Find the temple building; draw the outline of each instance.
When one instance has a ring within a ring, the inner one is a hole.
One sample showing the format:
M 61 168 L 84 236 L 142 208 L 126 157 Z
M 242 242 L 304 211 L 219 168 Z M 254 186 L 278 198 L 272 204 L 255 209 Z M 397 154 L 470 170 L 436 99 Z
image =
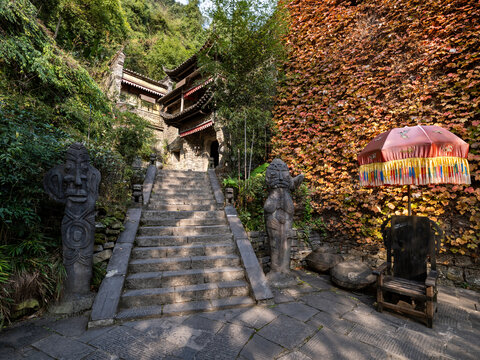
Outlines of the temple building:
M 144 119 L 148 120 L 156 138 L 155 152 L 165 154 L 166 162 L 165 166 L 171 169 L 184 170 L 204 171 L 208 168 L 218 166 L 222 159 L 221 155 L 224 139 L 223 131 L 217 123 L 212 101 L 213 97 L 213 90 L 208 86 L 214 78 L 202 76 L 198 68 L 198 54 L 202 51 L 208 51 L 211 47 L 211 43 L 207 42 L 200 50 L 174 69 L 164 69 L 168 77 L 159 82 L 122 67 L 126 55 L 120 52 L 112 62 L 111 73 L 106 85 L 108 96 L 116 101 L 118 107 L 123 110 L 135 112 Z
M 213 96 L 213 91 L 208 85 L 213 81 L 213 77 L 203 77 L 198 68 L 198 52 L 207 51 L 212 46 L 208 41 L 199 51 L 174 69 L 165 71 L 170 81 L 176 84 L 174 88 L 164 96 L 157 101 L 160 106 L 160 115 L 166 124 L 178 129 L 179 135 L 175 141 L 169 144 L 169 150 L 171 154 L 171 164 L 174 168 L 189 169 L 200 171 L 205 170 L 209 167 L 217 167 L 221 161 L 221 155 L 220 150 L 223 145 L 224 136 L 221 127 L 217 124 L 212 102 Z

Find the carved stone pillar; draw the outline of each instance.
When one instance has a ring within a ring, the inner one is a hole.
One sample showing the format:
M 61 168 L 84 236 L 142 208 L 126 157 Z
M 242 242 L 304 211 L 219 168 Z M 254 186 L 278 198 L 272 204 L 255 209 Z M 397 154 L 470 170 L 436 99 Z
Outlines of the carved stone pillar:
M 90 294 L 90 282 L 92 275 L 92 264 L 95 226 L 95 202 L 98 196 L 98 190 L 101 177 L 99 171 L 90 164 L 90 159 L 86 148 L 80 143 L 73 143 L 67 151 L 65 164 L 59 165 L 48 171 L 44 178 L 44 189 L 52 199 L 65 205 L 65 214 L 63 218 L 61 227 L 63 251 L 63 261 L 67 275 L 65 283 L 64 298 L 68 300 Z

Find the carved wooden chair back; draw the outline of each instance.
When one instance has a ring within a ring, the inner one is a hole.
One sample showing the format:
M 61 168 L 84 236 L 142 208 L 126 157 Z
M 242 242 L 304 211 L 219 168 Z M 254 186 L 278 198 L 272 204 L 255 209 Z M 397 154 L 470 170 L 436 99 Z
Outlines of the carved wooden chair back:
M 387 263 L 393 266 L 393 276 L 406 279 L 420 281 L 425 281 L 427 274 L 427 260 L 431 265 L 431 270 L 436 270 L 436 254 L 438 251 L 443 233 L 436 223 L 426 217 L 414 216 L 393 216 L 382 225 L 382 232 L 385 245 L 387 252 Z

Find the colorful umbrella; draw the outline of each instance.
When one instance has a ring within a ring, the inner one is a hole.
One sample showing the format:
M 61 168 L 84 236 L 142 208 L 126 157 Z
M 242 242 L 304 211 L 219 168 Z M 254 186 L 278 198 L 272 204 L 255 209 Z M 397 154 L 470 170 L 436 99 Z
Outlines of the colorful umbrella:
M 358 156 L 358 161 L 360 165 L 360 185 L 365 186 L 398 185 L 408 185 L 409 194 L 409 215 L 411 214 L 410 195 L 410 185 L 447 184 L 470 184 L 471 180 L 467 158 L 469 147 L 467 143 L 452 133 L 438 126 L 427 126 L 419 125 L 413 127 L 395 128 L 379 135 L 369 143 L 366 147 Z

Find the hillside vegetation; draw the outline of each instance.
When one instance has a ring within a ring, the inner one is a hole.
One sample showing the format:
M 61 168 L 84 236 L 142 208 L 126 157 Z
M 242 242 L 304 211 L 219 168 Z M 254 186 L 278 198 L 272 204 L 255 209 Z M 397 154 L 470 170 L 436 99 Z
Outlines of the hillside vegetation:
M 63 212 L 61 208 L 48 200 L 42 188 L 43 173 L 64 160 L 64 151 L 71 142 L 80 141 L 86 144 L 94 165 L 101 171 L 103 180 L 97 205 L 107 212 L 126 205 L 129 194 L 130 163 L 136 155 L 146 156 L 150 151 L 151 134 L 144 120 L 130 113 L 120 113 L 106 97 L 98 84 L 106 72 L 110 59 L 124 47 L 131 68 L 151 76 L 162 76 L 162 67 L 183 61 L 202 40 L 202 20 L 195 0 L 185 7 L 172 1 L 96 0 L 6 0 L 0 3 L 0 327 L 15 305 L 29 298 L 36 298 L 42 305 L 60 293 L 63 268 L 61 262 L 59 224 Z M 166 40 L 178 43 L 178 48 L 183 49 L 171 57 L 160 48 Z M 145 43 L 157 48 L 156 55 L 141 61 L 150 52 Z M 136 44 L 143 44 L 140 50 Z

